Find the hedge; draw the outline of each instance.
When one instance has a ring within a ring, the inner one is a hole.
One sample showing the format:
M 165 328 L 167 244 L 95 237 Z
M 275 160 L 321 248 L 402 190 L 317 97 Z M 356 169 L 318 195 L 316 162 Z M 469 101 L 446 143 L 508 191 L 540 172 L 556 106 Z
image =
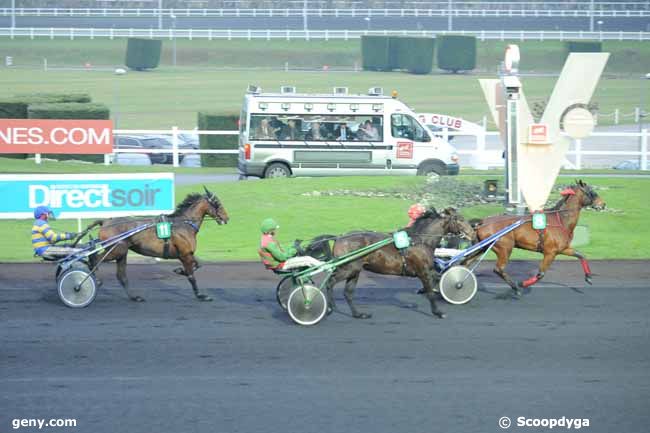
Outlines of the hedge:
M 125 63 L 128 68 L 136 70 L 152 69 L 159 66 L 163 41 L 150 39 L 129 38 L 127 44 L 127 49 Z
M 7 97 L 0 100 L 0 118 L 5 118 L 24 119 L 28 117 L 28 105 L 38 103 L 66 103 L 70 102 L 87 103 L 91 101 L 90 95 L 83 93 L 34 93 L 30 94 L 19 94 Z
M 476 66 L 476 38 L 473 36 L 445 35 L 436 37 L 437 41 L 436 45 L 437 53 L 437 68 L 447 70 L 455 72 L 473 70 Z
M 402 38 L 393 38 L 400 40 L 401 43 L 395 44 L 396 49 L 400 49 L 400 54 L 396 56 L 399 60 L 400 69 L 408 70 L 410 73 L 419 74 L 427 74 L 431 72 L 433 67 L 433 60 L 435 43 L 435 39 L 431 38 L 413 37 L 406 37 Z
M 110 110 L 106 105 L 98 103 L 37 103 L 28 105 L 28 118 L 33 119 L 110 119 Z
M 602 43 L 599 41 L 565 41 L 564 43 L 565 49 L 567 53 L 574 52 L 602 52 Z
M 108 107 L 103 104 L 95 103 L 38 103 L 29 105 L 28 110 L 28 118 L 33 119 L 96 119 L 105 120 L 110 119 L 110 111 Z M 67 160 L 71 159 L 80 160 L 98 163 L 103 161 L 103 155 L 93 155 L 53 154 L 43 155 L 47 158 L 53 158 L 59 160 Z
M 363 69 L 377 71 L 405 70 L 413 73 L 424 74 L 431 72 L 433 61 L 433 56 L 435 40 L 430 38 L 383 36 L 362 36 L 362 57 Z
M 199 130 L 238 130 L 239 114 L 226 114 L 198 112 L 198 126 Z M 238 149 L 238 135 L 226 135 L 222 136 L 216 135 L 200 135 L 200 149 Z M 204 167 L 237 167 L 238 154 L 201 154 L 201 165 Z
M 391 70 L 391 63 L 389 45 L 389 38 L 385 36 L 367 36 L 363 35 L 361 39 L 362 63 L 363 70 L 378 71 L 387 71 Z

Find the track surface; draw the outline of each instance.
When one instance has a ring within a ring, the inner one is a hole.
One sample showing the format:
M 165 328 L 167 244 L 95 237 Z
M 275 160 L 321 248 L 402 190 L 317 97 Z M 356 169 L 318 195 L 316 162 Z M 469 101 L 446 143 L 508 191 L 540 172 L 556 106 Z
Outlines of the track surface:
M 516 418 L 589 418 L 588 432 L 647 432 L 650 421 L 650 321 L 649 262 L 594 262 L 595 286 L 585 287 L 578 262 L 556 262 L 544 281 L 521 300 L 496 300 L 494 294 L 505 289 L 490 272 L 492 263 L 482 265 L 479 278 L 483 288 L 472 302 L 464 306 L 443 305 L 447 320 L 432 319 L 426 300 L 414 293 L 419 286 L 415 280 L 365 274 L 356 297 L 363 310 L 374 312 L 374 318 L 361 322 L 350 317 L 339 287 L 337 293 L 339 311 L 310 329 L 294 325 L 275 303 L 274 288 L 278 278 L 254 262 L 206 265 L 197 272 L 199 282 L 216 298 L 211 304 L 194 301 L 187 281 L 171 273 L 172 264 L 129 264 L 130 283 L 148 299 L 142 305 L 128 302 L 113 275 L 113 264 L 101 269 L 105 283 L 93 305 L 77 311 L 62 306 L 54 289 L 53 264 L 0 264 L 0 432 L 12 431 L 12 418 L 77 418 L 77 429 L 45 428 L 41 431 L 108 432 L 387 432 L 498 432 L 497 420 L 504 415 L 513 418 L 512 431 L 548 431 L 544 429 L 515 427 Z M 511 265 L 512 273 L 520 279 L 532 272 L 537 264 L 518 262 Z

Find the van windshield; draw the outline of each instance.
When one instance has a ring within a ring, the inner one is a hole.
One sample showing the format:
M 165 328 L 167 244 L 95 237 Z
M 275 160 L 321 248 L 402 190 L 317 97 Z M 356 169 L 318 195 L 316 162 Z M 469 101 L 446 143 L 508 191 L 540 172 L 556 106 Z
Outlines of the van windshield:
M 347 115 L 293 114 L 284 113 L 275 115 L 271 114 L 251 114 L 250 123 L 250 138 L 254 140 L 310 141 L 355 141 L 378 142 L 383 141 L 383 117 L 379 115 Z

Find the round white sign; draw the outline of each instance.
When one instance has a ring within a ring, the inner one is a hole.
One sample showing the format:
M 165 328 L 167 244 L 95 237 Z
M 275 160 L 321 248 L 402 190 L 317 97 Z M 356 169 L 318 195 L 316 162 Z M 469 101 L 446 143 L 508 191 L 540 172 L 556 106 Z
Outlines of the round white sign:
M 575 139 L 579 139 L 587 137 L 592 133 L 595 126 L 594 116 L 586 109 L 579 106 L 568 111 L 564 116 L 562 120 L 564 133 Z

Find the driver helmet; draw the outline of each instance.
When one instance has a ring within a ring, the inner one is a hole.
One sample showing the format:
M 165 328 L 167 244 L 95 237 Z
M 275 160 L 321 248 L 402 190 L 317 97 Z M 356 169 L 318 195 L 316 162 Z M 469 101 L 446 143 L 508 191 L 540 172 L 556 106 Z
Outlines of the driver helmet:
M 269 233 L 279 228 L 279 224 L 273 219 L 271 218 L 267 218 L 262 221 L 260 229 L 263 234 Z
M 47 206 L 39 206 L 35 208 L 34 213 L 34 217 L 35 219 L 39 219 L 42 215 L 48 215 L 54 219 L 54 215 L 51 209 Z
M 414 203 L 416 204 L 411 205 L 408 211 L 408 215 L 411 219 L 415 220 L 423 214 L 424 214 L 426 210 L 425 206 L 419 203 Z

